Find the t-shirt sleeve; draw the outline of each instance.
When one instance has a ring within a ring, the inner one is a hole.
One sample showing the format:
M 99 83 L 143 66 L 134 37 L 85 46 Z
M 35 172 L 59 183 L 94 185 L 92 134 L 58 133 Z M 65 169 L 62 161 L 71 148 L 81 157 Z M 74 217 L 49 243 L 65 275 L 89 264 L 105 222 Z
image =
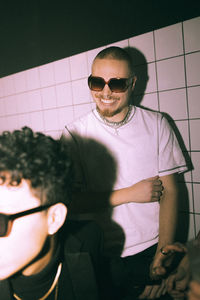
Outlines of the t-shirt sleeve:
M 65 126 L 62 134 L 67 137 L 69 137 L 74 134 L 77 135 L 81 136 L 85 136 L 86 126 L 84 120 L 80 119 L 77 119 L 77 120 L 73 122 L 66 125 Z
M 178 141 L 171 127 L 165 117 L 162 116 L 161 118 L 158 118 L 158 140 L 159 162 L 159 172 L 160 176 L 168 175 L 170 174 L 177 173 L 181 173 L 187 170 L 186 162 L 181 149 L 179 145 Z
M 86 173 L 83 161 L 81 148 L 82 146 L 82 139 L 77 126 L 75 122 L 69 124 L 64 127 L 61 137 L 61 139 L 65 139 L 67 140 L 70 153 L 73 163 L 74 176 L 73 189 L 76 191 L 84 190 L 86 185 L 86 181 L 85 176 Z
M 72 132 L 76 131 L 75 130 L 75 128 L 72 123 L 71 124 L 65 125 L 64 129 L 62 133 L 63 136 L 67 137 L 71 137 Z

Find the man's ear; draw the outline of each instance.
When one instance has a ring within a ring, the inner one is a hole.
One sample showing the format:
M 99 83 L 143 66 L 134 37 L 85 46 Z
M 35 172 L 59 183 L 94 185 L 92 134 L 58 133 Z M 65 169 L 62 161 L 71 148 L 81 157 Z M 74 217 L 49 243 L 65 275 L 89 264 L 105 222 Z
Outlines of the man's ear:
M 133 78 L 132 89 L 132 91 L 135 87 L 136 81 L 137 81 L 137 77 L 135 75 Z
M 62 203 L 58 203 L 52 206 L 48 209 L 48 231 L 49 235 L 52 235 L 56 233 L 63 225 L 66 219 L 67 213 L 67 207 Z

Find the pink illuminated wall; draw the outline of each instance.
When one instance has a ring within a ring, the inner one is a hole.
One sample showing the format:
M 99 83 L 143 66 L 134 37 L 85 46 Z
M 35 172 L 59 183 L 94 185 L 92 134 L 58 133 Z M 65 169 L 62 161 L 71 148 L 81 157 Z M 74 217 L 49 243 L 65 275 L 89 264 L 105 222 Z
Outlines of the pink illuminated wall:
M 191 158 L 193 166 L 193 170 L 186 173 L 185 178 L 189 199 L 189 208 L 179 213 L 189 215 L 189 230 L 188 237 L 193 238 L 200 229 L 200 112 L 200 33 L 200 16 L 177 24 L 124 40 L 114 44 L 123 47 L 134 47 L 143 53 L 147 63 L 149 78 L 141 105 L 149 108 L 167 113 L 171 116 L 180 132 L 184 142 L 185 150 Z M 96 49 L 18 73 L 0 79 L 0 131 L 17 129 L 25 125 L 30 126 L 35 130 L 47 133 L 55 137 L 59 137 L 65 125 L 81 115 L 91 110 L 93 105 L 87 85 L 87 78 L 90 73 L 91 62 L 96 54 L 106 46 Z M 136 67 L 141 69 L 143 66 Z

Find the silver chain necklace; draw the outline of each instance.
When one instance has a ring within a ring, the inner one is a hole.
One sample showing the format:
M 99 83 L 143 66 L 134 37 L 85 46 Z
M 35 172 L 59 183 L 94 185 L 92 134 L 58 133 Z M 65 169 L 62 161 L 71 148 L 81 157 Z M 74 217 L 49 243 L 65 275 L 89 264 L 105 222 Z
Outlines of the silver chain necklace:
M 117 122 L 113 122 L 108 120 L 103 116 L 102 116 L 98 110 L 98 107 L 97 110 L 98 114 L 104 123 L 108 126 L 112 128 L 117 129 L 129 122 L 129 118 L 131 114 L 133 106 L 131 105 L 129 105 L 127 114 L 126 115 L 122 121 Z

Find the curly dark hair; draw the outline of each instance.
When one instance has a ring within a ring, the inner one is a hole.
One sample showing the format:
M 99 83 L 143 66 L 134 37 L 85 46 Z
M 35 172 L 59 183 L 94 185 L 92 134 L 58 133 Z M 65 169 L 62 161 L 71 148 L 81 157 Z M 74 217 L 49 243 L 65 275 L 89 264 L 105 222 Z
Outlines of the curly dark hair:
M 39 132 L 34 132 L 28 127 L 24 127 L 20 130 L 16 130 L 12 132 L 4 131 L 0 136 L 0 176 L 1 184 L 8 182 L 9 185 L 19 185 L 22 179 L 28 180 L 30 183 L 30 187 L 33 193 L 35 193 L 40 199 L 42 204 L 52 204 L 62 202 L 69 206 L 71 199 L 72 166 L 70 157 L 68 153 L 68 146 L 66 140 L 56 140 L 51 137 Z

